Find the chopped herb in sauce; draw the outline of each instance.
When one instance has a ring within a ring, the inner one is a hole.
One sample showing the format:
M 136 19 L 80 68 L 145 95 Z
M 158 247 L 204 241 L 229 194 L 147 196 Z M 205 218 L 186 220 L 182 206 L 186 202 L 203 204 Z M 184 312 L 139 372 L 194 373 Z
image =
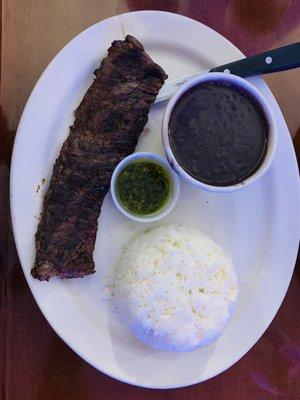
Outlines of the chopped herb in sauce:
M 173 188 L 169 174 L 162 166 L 154 162 L 147 160 L 139 160 L 128 164 L 124 168 L 120 173 L 117 179 L 116 188 L 117 196 L 123 207 L 134 214 L 146 216 L 157 213 L 167 205 L 170 200 Z

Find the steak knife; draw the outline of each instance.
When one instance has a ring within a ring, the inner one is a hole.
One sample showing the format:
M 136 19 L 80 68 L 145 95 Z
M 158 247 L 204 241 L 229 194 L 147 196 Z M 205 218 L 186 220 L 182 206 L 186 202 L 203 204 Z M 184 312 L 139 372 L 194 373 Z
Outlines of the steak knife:
M 179 78 L 165 83 L 159 92 L 154 103 L 159 103 L 170 99 L 177 89 L 187 82 L 203 73 L 216 72 L 230 73 L 242 77 L 247 77 L 283 71 L 299 67 L 300 65 L 300 42 L 299 42 L 278 48 L 256 55 L 220 66 L 212 68 L 209 70 L 204 70 L 191 75 Z

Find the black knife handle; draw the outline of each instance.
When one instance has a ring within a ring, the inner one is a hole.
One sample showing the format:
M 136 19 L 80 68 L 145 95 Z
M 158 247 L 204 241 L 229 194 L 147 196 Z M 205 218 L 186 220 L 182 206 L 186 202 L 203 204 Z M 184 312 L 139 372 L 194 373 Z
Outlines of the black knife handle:
M 300 66 L 300 42 L 285 46 L 243 59 L 217 67 L 210 69 L 210 72 L 230 72 L 230 73 L 241 77 L 245 77 L 276 72 L 295 68 Z

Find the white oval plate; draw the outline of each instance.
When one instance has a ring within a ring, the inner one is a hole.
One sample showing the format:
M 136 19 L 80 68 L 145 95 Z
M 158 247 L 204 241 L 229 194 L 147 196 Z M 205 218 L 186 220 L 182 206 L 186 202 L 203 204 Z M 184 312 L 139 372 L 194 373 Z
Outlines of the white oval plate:
M 154 350 L 142 344 L 120 325 L 105 303 L 101 290 L 105 277 L 109 274 L 124 244 L 134 232 L 146 228 L 145 224 L 137 224 L 125 218 L 117 211 L 108 195 L 103 204 L 94 256 L 97 273 L 83 279 L 64 281 L 54 279 L 47 283 L 34 280 L 30 274 L 35 252 L 34 239 L 43 197 L 51 176 L 52 166 L 68 133 L 68 126 L 72 123 L 74 110 L 93 79 L 93 71 L 99 64 L 113 40 L 123 38 L 128 33 L 137 37 L 143 44 L 146 50 L 165 70 L 171 79 L 241 58 L 243 54 L 228 41 L 209 28 L 191 19 L 170 13 L 145 11 L 131 13 L 111 18 L 94 25 L 76 37 L 51 62 L 37 83 L 23 112 L 14 147 L 11 172 L 11 206 L 13 227 L 18 253 L 27 282 L 42 312 L 58 335 L 78 354 L 97 369 L 115 378 L 136 385 L 152 388 L 173 388 L 189 385 L 209 379 L 230 367 L 248 351 L 260 337 L 273 319 L 286 293 L 293 271 L 299 238 L 299 208 L 300 200 L 298 171 L 290 135 L 277 103 L 263 80 L 258 78 L 250 79 L 271 104 L 279 127 L 279 140 L 277 153 L 270 171 L 254 186 L 232 194 L 213 194 L 183 185 L 180 200 L 171 214 L 162 223 L 179 223 L 190 224 L 205 232 L 232 254 L 238 275 L 240 287 L 237 311 L 219 340 L 206 348 L 189 353 L 177 354 Z M 149 119 L 148 134 L 140 139 L 138 150 L 162 152 L 161 135 L 161 123 L 165 104 L 152 107 Z

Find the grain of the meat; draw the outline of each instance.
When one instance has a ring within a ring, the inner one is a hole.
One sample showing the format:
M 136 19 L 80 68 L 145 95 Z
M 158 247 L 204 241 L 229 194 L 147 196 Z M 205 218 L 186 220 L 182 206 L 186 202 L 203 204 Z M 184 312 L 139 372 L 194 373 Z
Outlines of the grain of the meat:
M 104 197 L 108 191 L 112 173 L 118 162 L 134 151 L 139 137 L 148 119 L 149 110 L 159 90 L 167 77 L 161 67 L 154 63 L 144 50 L 142 45 L 132 36 L 127 36 L 124 41 L 114 41 L 108 51 L 108 55 L 95 72 L 96 77 L 75 112 L 75 121 L 55 163 L 49 188 L 44 200 L 42 217 L 36 235 L 36 260 L 31 272 L 34 277 L 40 280 L 48 280 L 52 277 L 69 278 L 81 277 L 94 273 L 93 253 L 97 230 L 97 222 Z

